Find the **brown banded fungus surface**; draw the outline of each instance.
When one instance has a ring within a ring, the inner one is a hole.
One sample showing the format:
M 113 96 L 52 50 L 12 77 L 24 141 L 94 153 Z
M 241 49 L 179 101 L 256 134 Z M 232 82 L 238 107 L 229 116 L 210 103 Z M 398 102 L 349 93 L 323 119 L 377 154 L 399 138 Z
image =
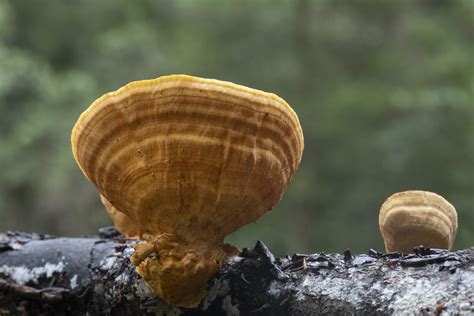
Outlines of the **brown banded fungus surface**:
M 392 194 L 383 204 L 380 210 L 379 217 L 380 230 L 384 241 L 387 252 L 393 252 L 397 251 L 405 253 L 411 253 L 414 247 L 421 245 L 432 248 L 451 249 L 455 240 L 458 223 L 456 210 L 448 201 L 438 194 L 426 191 L 414 190 Z
M 137 245 L 132 260 L 138 271 L 153 291 L 169 303 L 186 307 L 196 307 L 206 293 L 207 280 L 216 273 L 226 258 L 239 252 L 236 248 L 223 243 L 225 237 L 242 226 L 255 221 L 277 204 L 299 165 L 303 149 L 303 133 L 296 114 L 286 102 L 278 96 L 231 83 L 182 75 L 173 75 L 150 80 L 133 82 L 114 92 L 106 94 L 97 100 L 81 115 L 72 132 L 72 145 L 74 157 L 87 178 L 104 198 L 107 209 L 125 214 L 145 242 Z

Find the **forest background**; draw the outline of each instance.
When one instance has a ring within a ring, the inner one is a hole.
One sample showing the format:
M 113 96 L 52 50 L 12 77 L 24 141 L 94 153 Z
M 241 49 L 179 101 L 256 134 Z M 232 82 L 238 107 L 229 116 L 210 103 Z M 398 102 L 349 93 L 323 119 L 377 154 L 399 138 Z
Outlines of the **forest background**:
M 229 236 L 228 241 L 241 247 L 252 246 L 257 239 L 264 240 L 275 253 L 341 251 L 347 248 L 359 253 L 372 248 L 384 250 L 378 227 L 378 211 L 385 198 L 398 191 L 420 189 L 438 192 L 458 209 L 459 228 L 455 249 L 474 246 L 474 1 L 365 1 L 251 0 L 235 1 L 189 0 L 167 1 L 86 0 L 76 1 L 50 0 L 46 1 L 0 0 L 0 231 L 15 230 L 70 236 L 97 234 L 97 228 L 111 224 L 94 188 L 84 177 L 72 157 L 69 134 L 77 118 L 96 98 L 131 81 L 181 73 L 230 81 L 278 94 L 290 104 L 299 115 L 305 138 L 305 149 L 301 166 L 282 201 L 267 216 Z

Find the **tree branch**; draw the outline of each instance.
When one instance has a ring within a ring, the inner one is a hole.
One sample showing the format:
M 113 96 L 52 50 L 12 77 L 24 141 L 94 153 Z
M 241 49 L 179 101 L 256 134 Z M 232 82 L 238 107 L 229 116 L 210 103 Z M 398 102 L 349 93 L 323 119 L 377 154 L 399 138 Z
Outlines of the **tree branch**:
M 261 241 L 252 250 L 245 249 L 240 256 L 225 264 L 210 282 L 209 293 L 197 310 L 183 309 L 170 306 L 151 294 L 145 284 L 136 273 L 129 260 L 135 241 L 126 240 L 111 228 L 102 230 L 100 237 L 74 238 L 55 238 L 43 235 L 8 232 L 0 235 L 0 314 L 9 312 L 15 314 L 65 313 L 73 315 L 92 314 L 192 314 L 217 313 L 231 315 L 263 314 L 267 315 L 352 314 L 391 314 L 399 312 L 437 314 L 445 313 L 452 314 L 474 312 L 474 248 L 453 252 L 418 247 L 413 255 L 383 254 L 372 250 L 367 254 L 353 256 L 348 250 L 343 254 L 298 254 L 276 260 Z

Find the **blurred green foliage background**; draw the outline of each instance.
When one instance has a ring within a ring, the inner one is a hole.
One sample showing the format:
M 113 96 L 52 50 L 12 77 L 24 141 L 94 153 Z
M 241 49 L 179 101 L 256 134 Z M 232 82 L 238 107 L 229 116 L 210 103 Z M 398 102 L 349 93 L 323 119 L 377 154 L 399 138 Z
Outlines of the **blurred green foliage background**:
M 324 1 L 292 0 L 236 1 L 135 1 L 97 0 L 63 1 L 0 0 L 0 231 L 19 230 L 73 236 L 96 233 L 99 227 L 111 224 L 94 188 L 86 180 L 73 160 L 69 138 L 72 127 L 80 114 L 94 99 L 131 81 L 152 78 L 167 74 L 182 73 L 225 80 L 276 93 L 288 101 L 299 115 L 305 135 L 305 150 L 301 166 L 281 204 L 255 224 L 249 225 L 230 236 L 227 240 L 240 246 L 250 246 L 259 238 L 278 254 L 297 252 L 341 251 L 348 248 L 361 253 L 369 248 L 384 249 L 378 228 L 378 211 L 385 198 L 396 192 L 409 189 L 431 190 L 445 196 L 458 209 L 459 227 L 456 249 L 474 245 L 474 24 L 474 1 Z

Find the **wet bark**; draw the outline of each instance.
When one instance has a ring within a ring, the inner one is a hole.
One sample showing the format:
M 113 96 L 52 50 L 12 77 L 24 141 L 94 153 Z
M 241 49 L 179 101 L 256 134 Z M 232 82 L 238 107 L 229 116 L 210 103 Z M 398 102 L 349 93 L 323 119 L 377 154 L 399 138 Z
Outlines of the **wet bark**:
M 241 255 L 228 262 L 210 282 L 209 294 L 196 310 L 176 308 L 168 305 L 151 294 L 130 263 L 129 257 L 133 252 L 134 241 L 126 240 L 111 229 L 103 229 L 100 237 L 60 238 L 41 235 L 9 232 L 0 234 L 0 315 L 11 314 L 99 315 L 159 314 L 172 315 L 178 314 L 191 315 L 207 314 L 230 315 L 255 315 L 380 314 L 406 313 L 427 314 L 469 314 L 474 312 L 474 248 L 452 252 L 418 247 L 413 255 L 383 254 L 372 250 L 367 253 L 354 256 L 348 251 L 343 254 L 298 254 L 276 259 L 260 241 L 251 249 L 244 249 Z

